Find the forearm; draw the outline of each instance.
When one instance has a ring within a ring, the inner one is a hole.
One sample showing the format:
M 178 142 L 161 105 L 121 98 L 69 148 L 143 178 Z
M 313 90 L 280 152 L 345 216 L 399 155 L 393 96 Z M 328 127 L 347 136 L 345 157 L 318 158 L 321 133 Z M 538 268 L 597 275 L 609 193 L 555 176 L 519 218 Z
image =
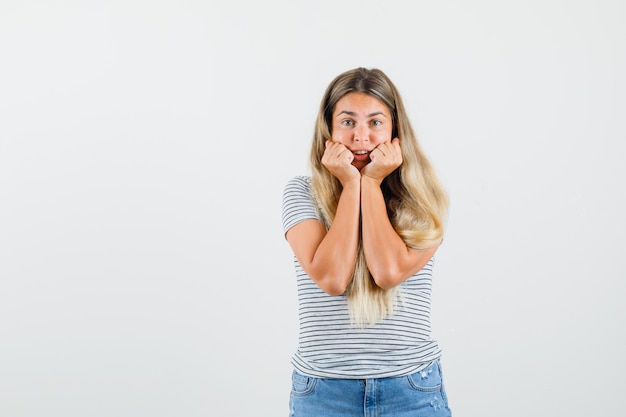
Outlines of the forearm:
M 360 190 L 360 184 L 358 180 L 345 185 L 340 196 L 335 216 L 327 233 L 315 252 L 311 265 L 312 272 L 318 285 L 326 292 L 332 295 L 338 295 L 343 293 L 351 281 L 354 272 L 359 242 Z
M 394 229 L 388 216 L 385 202 L 379 182 L 363 177 L 361 187 L 362 238 L 365 257 L 368 268 L 378 286 L 385 288 L 391 288 L 398 285 L 421 269 L 435 253 L 436 247 L 423 250 L 414 250 L 409 248 Z

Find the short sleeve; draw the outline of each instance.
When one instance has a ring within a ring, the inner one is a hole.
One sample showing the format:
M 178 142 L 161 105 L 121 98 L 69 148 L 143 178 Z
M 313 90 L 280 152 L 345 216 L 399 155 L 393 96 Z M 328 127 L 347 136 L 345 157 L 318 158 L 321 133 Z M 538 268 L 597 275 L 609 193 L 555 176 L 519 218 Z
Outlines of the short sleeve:
M 310 181 L 310 177 L 302 176 L 298 176 L 291 179 L 286 185 L 283 192 L 282 213 L 283 230 L 285 234 L 292 227 L 305 220 L 310 219 L 322 220 L 319 214 L 314 200 L 312 196 Z

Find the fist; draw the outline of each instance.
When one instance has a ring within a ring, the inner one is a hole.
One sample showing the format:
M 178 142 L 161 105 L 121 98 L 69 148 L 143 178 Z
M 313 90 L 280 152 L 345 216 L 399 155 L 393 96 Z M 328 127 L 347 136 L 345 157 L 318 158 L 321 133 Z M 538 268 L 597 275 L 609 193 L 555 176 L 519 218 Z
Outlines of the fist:
M 392 172 L 401 165 L 403 160 L 400 145 L 400 140 L 395 137 L 392 141 L 383 143 L 379 145 L 371 152 L 370 156 L 371 162 L 362 169 L 361 174 L 369 177 L 379 182 L 381 182 Z
M 327 140 L 326 143 L 326 148 L 322 158 L 322 163 L 342 184 L 353 179 L 360 179 L 360 174 L 357 168 L 352 165 L 352 163 L 354 156 L 350 150 L 340 143 Z

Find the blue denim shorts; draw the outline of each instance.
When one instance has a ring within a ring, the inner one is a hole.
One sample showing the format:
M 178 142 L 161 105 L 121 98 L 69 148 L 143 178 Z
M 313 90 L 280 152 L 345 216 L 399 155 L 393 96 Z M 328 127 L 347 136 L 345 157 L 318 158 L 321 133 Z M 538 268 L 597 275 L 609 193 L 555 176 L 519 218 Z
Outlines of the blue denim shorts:
M 292 388 L 290 398 L 290 417 L 345 417 L 349 416 L 378 417 L 406 417 L 425 416 L 450 417 L 451 413 L 443 383 L 440 361 L 436 360 L 426 369 L 407 376 L 375 379 L 324 379 L 308 377 L 294 371 L 292 377 Z

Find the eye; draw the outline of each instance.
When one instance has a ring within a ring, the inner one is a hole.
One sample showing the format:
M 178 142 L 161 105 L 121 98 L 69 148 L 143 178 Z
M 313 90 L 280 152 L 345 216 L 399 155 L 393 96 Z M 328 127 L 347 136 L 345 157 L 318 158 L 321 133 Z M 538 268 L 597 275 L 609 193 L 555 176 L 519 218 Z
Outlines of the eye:
M 344 119 L 346 120 L 342 120 L 341 123 L 344 126 L 352 126 L 354 125 L 354 121 L 349 119 Z
M 374 119 L 376 120 L 373 120 L 369 123 L 373 126 L 376 126 L 377 127 L 382 125 L 382 121 L 380 120 Z

